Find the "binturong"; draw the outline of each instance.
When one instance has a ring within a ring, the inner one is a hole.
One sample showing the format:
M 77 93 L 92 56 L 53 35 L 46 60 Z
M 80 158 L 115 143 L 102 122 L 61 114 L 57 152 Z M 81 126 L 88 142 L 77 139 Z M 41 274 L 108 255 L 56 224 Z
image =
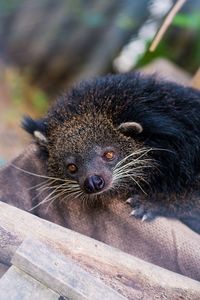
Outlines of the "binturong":
M 129 203 L 133 207 L 132 215 L 143 220 L 150 220 L 159 215 L 174 218 L 178 218 L 191 225 L 196 231 L 200 231 L 200 192 L 199 188 L 200 162 L 200 92 L 194 89 L 148 76 L 143 76 L 137 73 L 131 73 L 120 75 L 110 75 L 87 81 L 82 82 L 61 96 L 43 119 L 33 120 L 28 117 L 24 118 L 23 123 L 24 129 L 33 135 L 41 150 L 47 154 L 47 173 L 53 182 L 57 191 L 62 189 L 62 198 L 75 197 L 89 205 L 98 202 L 106 202 L 113 197 L 117 197 Z

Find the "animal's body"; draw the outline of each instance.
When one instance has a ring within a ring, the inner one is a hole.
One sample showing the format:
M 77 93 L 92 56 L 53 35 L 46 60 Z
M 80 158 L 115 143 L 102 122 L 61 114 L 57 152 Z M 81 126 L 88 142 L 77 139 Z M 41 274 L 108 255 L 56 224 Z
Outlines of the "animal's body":
M 106 201 L 111 197 L 117 195 L 131 204 L 134 209 L 132 215 L 146 219 L 151 219 L 157 215 L 162 215 L 187 220 L 193 217 L 192 226 L 199 232 L 200 206 L 199 177 L 200 173 L 200 92 L 194 89 L 163 81 L 158 81 L 154 78 L 133 73 L 121 75 L 110 75 L 81 83 L 60 97 L 44 119 L 35 121 L 29 118 L 24 119 L 23 126 L 29 133 L 33 134 L 42 151 L 46 153 L 47 169 L 50 184 L 55 187 L 54 192 L 55 202 L 58 195 L 65 199 L 69 197 L 78 197 L 88 205 Z

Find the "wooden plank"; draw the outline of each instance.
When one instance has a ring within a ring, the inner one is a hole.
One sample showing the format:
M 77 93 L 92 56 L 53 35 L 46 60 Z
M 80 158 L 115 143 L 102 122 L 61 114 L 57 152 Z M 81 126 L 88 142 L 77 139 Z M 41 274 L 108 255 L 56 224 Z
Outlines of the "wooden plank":
M 8 264 L 21 242 L 27 237 L 40 240 L 58 249 L 67 256 L 72 258 L 80 264 L 84 269 L 89 270 L 96 276 L 102 278 L 109 286 L 114 287 L 124 295 L 131 299 L 154 299 L 156 294 L 157 299 L 162 299 L 162 295 L 166 295 L 169 299 L 194 299 L 200 300 L 200 283 L 187 277 L 180 275 L 146 262 L 133 256 L 127 254 L 115 248 L 109 246 L 103 243 L 52 223 L 41 219 L 35 216 L 4 203 L 0 203 L 0 258 L 4 258 Z
M 126 298 L 122 296 L 112 289 L 104 284 L 101 280 L 94 277 L 80 267 L 72 260 L 50 247 L 47 247 L 44 243 L 30 239 L 26 239 L 18 249 L 15 254 L 11 262 L 20 269 L 27 273 L 53 290 L 72 300 L 100 300 L 104 299 L 115 300 L 125 300 Z
M 8 269 L 9 267 L 4 264 L 0 263 L 0 278 L 3 276 Z
M 0 282 L 0 300 L 54 300 L 58 300 L 60 299 L 60 295 L 51 290 L 42 284 L 14 266 L 12 266 L 4 275 L 1 279 Z

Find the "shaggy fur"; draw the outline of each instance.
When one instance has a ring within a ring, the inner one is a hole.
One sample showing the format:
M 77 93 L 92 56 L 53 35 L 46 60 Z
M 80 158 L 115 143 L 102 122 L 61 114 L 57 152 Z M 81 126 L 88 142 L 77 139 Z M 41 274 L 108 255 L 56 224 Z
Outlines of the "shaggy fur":
M 145 179 L 139 183 L 145 191 L 147 196 L 132 197 L 130 203 L 135 209 L 133 215 L 141 217 L 151 211 L 150 219 L 154 214 L 158 214 L 181 218 L 195 217 L 199 221 L 200 211 L 199 189 L 198 185 L 200 170 L 200 92 L 191 88 L 164 81 L 158 81 L 155 77 L 141 76 L 137 73 L 121 75 L 110 75 L 81 83 L 62 96 L 50 110 L 48 114 L 43 120 L 35 121 L 29 118 L 25 119 L 23 126 L 29 133 L 33 134 L 35 130 L 42 132 L 47 139 L 48 143 L 42 146 L 48 152 L 48 164 L 49 174 L 57 174 L 61 178 L 67 177 L 64 170 L 66 156 L 75 153 L 84 157 L 88 164 L 90 160 L 90 150 L 96 145 L 106 146 L 113 145 L 119 149 L 120 159 L 139 149 L 151 149 L 146 156 L 153 164 L 153 168 L 144 168 L 143 173 Z M 120 124 L 131 121 L 139 123 L 144 130 L 138 134 L 131 131 L 125 134 L 117 130 Z M 125 183 L 130 183 L 130 187 L 127 193 L 126 197 L 142 193 L 138 186 L 131 184 L 129 177 Z M 118 189 L 119 193 L 123 190 Z

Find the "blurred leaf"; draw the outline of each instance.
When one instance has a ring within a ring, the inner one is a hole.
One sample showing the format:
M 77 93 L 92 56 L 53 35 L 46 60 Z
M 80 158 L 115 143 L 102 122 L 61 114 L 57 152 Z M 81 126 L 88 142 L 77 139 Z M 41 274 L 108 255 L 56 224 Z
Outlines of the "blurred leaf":
M 41 112 L 45 112 L 47 110 L 48 104 L 48 99 L 46 95 L 43 91 L 39 90 L 33 95 L 33 99 L 32 101 L 34 106 L 37 111 Z
M 172 24 L 176 26 L 187 28 L 195 29 L 199 29 L 200 27 L 200 13 L 193 13 L 188 15 L 184 14 L 177 14 L 174 19 Z
M 31 113 L 31 115 L 40 115 L 46 112 L 48 107 L 48 99 L 45 93 L 40 89 L 30 84 L 28 76 L 22 76 L 19 71 L 13 68 L 6 68 L 5 74 L 6 78 L 6 81 L 9 87 L 9 90 L 10 98 L 14 106 L 14 107 L 13 111 L 17 110 L 18 111 L 26 111 Z
M 20 76 L 17 76 L 16 72 L 10 68 L 7 68 L 6 71 L 6 79 L 10 88 L 9 88 L 11 99 L 14 105 L 18 106 L 21 105 L 23 97 L 24 82 Z
M 137 64 L 137 68 L 143 67 L 143 66 L 148 64 L 153 60 L 159 57 L 164 57 L 166 58 L 170 56 L 169 53 L 173 54 L 170 52 L 168 48 L 168 44 L 164 41 L 162 40 L 159 44 L 155 51 L 151 52 L 150 53 L 147 49 L 144 55 L 138 60 Z M 147 47 L 146 47 L 148 50 L 150 43 L 151 45 L 151 41 L 149 41 L 147 43 Z M 171 56 L 170 58 L 172 58 Z

